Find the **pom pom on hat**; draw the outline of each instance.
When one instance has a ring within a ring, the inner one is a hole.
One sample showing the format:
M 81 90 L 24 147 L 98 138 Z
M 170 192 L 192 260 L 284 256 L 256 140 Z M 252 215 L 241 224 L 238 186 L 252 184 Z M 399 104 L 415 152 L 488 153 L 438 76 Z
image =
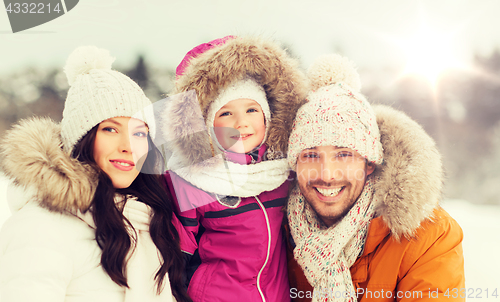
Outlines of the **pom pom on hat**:
M 95 46 L 81 46 L 74 50 L 68 58 L 65 65 L 64 70 L 67 76 L 70 87 L 74 83 L 78 76 L 84 74 L 88 74 L 90 70 L 95 69 L 104 69 L 111 70 L 112 63 L 115 61 L 115 58 L 110 55 L 108 50 L 100 49 Z
M 353 63 L 348 59 L 336 54 L 332 54 L 328 55 L 324 55 L 318 58 L 310 67 L 307 73 L 307 77 L 309 78 L 311 87 L 312 90 L 316 90 L 321 87 L 326 86 L 340 82 L 344 82 L 351 87 L 353 91 L 360 92 L 361 86 L 360 78 Z

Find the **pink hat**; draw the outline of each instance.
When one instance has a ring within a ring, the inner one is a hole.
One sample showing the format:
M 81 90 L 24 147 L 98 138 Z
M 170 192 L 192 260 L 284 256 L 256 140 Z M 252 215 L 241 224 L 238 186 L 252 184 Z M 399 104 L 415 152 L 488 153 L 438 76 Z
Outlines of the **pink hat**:
M 184 74 L 185 70 L 189 65 L 190 61 L 194 58 L 207 51 L 217 46 L 225 44 L 227 41 L 237 37 L 229 35 L 225 37 L 216 39 L 212 41 L 198 45 L 187 53 L 181 62 L 176 69 L 176 79 L 177 79 Z

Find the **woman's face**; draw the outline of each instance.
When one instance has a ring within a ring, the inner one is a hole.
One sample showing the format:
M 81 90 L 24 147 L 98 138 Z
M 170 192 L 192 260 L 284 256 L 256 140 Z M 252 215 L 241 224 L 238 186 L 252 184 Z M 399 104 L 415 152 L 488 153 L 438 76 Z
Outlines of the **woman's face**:
M 96 134 L 93 151 L 94 160 L 97 164 L 110 178 L 113 184 L 114 188 L 128 188 L 138 175 L 139 171 L 136 167 L 137 163 L 142 157 L 147 155 L 148 149 L 148 141 L 147 139 L 148 129 L 145 123 L 137 119 L 126 117 L 115 117 L 103 121 L 99 125 Z

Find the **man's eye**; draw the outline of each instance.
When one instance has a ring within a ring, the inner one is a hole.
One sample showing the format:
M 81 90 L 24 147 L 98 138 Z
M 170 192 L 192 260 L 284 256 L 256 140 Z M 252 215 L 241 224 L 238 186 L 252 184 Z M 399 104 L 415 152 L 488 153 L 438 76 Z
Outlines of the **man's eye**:
M 352 157 L 352 153 L 348 152 L 340 152 L 338 153 L 337 153 L 336 157 L 339 158 L 345 159 L 351 157 Z
M 317 154 L 313 153 L 307 153 L 302 156 L 305 158 L 318 158 L 319 156 Z

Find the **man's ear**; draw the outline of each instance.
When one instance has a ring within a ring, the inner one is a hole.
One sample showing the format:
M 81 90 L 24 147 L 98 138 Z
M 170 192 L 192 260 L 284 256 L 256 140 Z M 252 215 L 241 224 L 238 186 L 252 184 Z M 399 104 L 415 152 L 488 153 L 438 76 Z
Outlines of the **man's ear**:
M 372 162 L 368 162 L 367 165 L 366 172 L 366 176 L 367 176 L 373 173 L 375 169 L 376 165 Z

